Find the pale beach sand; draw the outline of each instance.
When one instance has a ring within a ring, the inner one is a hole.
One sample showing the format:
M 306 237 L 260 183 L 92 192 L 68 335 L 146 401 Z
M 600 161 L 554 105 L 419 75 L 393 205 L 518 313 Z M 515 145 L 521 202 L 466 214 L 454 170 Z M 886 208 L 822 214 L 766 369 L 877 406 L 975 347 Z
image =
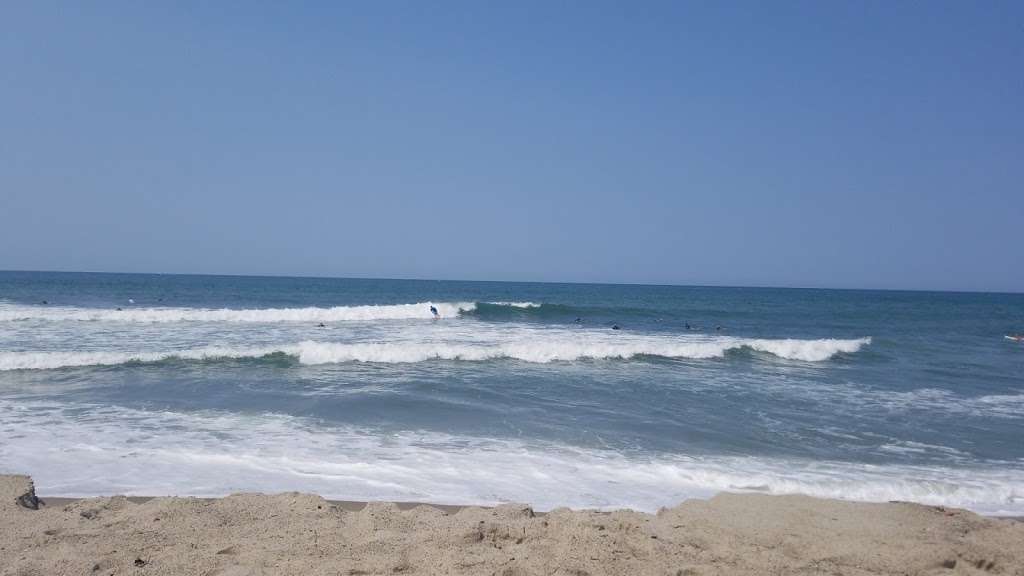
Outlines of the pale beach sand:
M 290 493 L 272 495 L 242 494 L 216 499 L 174 498 L 131 499 L 127 498 L 51 499 L 32 509 L 36 500 L 29 477 L 0 475 L 0 574 L 5 576 L 189 574 L 231 576 L 289 574 L 332 575 L 437 574 L 525 575 L 844 574 L 1003 574 L 1024 575 L 1024 524 L 1012 520 L 987 518 L 965 511 L 904 503 L 868 504 L 806 497 L 722 494 L 708 501 L 692 500 L 653 515 L 629 511 L 608 512 L 557 510 L 541 515 L 524 505 L 505 505 L 494 508 L 337 504 L 314 495 Z

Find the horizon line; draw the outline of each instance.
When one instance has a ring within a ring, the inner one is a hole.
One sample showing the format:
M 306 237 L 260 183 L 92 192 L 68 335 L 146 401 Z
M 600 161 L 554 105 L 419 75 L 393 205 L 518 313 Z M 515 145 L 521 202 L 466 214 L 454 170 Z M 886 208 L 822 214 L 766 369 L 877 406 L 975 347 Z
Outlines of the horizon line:
M 325 280 L 374 280 L 424 282 L 459 282 L 541 284 L 595 286 L 626 286 L 649 287 L 757 289 L 794 290 L 851 291 L 904 292 L 923 293 L 972 294 L 1023 295 L 1024 291 L 990 290 L 960 290 L 916 288 L 836 287 L 820 286 L 750 285 L 708 284 L 700 283 L 688 284 L 637 282 L 593 282 L 537 280 L 490 280 L 468 279 L 403 277 L 347 276 L 305 275 L 262 273 L 258 274 L 224 273 L 157 272 L 134 272 L 79 270 L 34 270 L 0 269 L 0 273 L 84 274 L 159 276 L 188 276 L 242 278 L 275 278 Z

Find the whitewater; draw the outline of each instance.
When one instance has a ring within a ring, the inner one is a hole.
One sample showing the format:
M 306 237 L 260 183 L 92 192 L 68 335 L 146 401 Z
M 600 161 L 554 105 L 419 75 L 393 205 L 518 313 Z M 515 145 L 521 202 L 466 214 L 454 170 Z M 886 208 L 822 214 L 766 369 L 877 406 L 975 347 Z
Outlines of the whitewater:
M 670 359 L 707 359 L 724 357 L 728 351 L 747 349 L 772 355 L 784 359 L 820 362 L 842 353 L 853 353 L 870 342 L 870 338 L 847 340 L 776 340 L 725 338 L 694 340 L 625 336 L 610 338 L 594 334 L 549 334 L 540 333 L 494 343 L 466 343 L 455 341 L 415 342 L 369 342 L 357 343 L 308 341 L 255 348 L 206 347 L 190 349 L 142 352 L 118 351 L 34 351 L 0 352 L 0 370 L 40 370 L 87 366 L 108 366 L 133 363 L 151 363 L 174 359 L 184 360 L 257 359 L 277 355 L 294 356 L 300 363 L 310 365 L 349 362 L 406 363 L 434 360 L 475 361 L 510 359 L 539 363 L 655 357 Z
M 471 312 L 477 307 L 475 303 L 422 302 L 390 305 L 339 306 L 327 308 L 312 307 L 265 309 L 213 309 L 157 307 L 120 307 L 109 309 L 51 306 L 23 306 L 7 303 L 0 303 L 0 322 L 39 320 L 53 322 L 73 321 L 86 322 L 127 322 L 150 323 L 204 322 L 261 323 L 294 322 L 334 322 L 415 319 L 431 319 L 430 306 L 436 307 L 442 317 L 455 317 L 464 312 Z M 529 307 L 529 304 L 507 303 L 511 306 Z

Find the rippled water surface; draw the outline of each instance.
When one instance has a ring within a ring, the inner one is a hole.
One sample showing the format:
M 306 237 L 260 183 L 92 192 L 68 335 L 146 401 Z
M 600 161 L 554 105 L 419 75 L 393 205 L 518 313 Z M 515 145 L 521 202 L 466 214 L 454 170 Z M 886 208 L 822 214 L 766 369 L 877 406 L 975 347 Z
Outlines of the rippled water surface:
M 415 500 L 457 503 L 529 502 L 541 508 L 559 506 L 651 509 L 723 490 L 808 494 L 871 500 L 907 500 L 969 507 L 987 513 L 1024 514 L 1024 346 L 1003 336 L 1024 330 L 1024 295 L 811 290 L 0 272 L 0 471 L 33 474 L 41 493 L 68 495 L 121 493 L 214 495 L 244 490 L 307 490 L 338 498 Z

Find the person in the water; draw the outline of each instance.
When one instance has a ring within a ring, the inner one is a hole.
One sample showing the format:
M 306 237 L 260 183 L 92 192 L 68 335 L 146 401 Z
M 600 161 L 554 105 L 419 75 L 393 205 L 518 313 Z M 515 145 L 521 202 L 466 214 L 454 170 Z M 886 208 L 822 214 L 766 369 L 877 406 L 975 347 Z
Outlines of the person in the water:
M 431 305 L 430 307 L 430 311 L 434 319 L 438 319 L 440 317 L 437 309 L 435 306 Z

